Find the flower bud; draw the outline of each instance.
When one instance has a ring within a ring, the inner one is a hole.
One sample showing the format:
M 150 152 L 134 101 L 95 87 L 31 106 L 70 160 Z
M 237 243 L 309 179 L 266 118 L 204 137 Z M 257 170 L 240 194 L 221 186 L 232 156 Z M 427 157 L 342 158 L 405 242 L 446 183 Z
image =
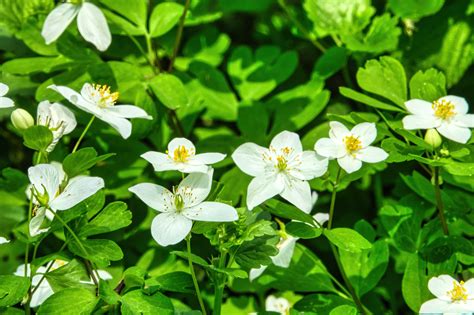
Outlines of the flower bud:
M 11 119 L 12 123 L 16 129 L 20 130 L 24 130 L 27 129 L 35 124 L 34 119 L 26 110 L 19 108 L 18 108 L 11 113 Z
M 435 149 L 439 147 L 442 143 L 442 139 L 438 132 L 434 129 L 428 129 L 426 132 L 424 139 L 427 144 L 431 145 L 433 149 Z

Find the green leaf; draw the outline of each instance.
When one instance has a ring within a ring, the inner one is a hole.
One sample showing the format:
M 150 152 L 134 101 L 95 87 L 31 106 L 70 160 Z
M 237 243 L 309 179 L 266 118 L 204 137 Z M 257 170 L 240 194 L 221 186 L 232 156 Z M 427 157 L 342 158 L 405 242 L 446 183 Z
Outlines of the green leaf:
M 37 126 L 33 126 L 23 131 L 24 145 L 27 147 L 40 152 L 45 152 L 48 147 L 53 141 L 53 135 L 51 131 L 47 127 L 38 125 Z
M 146 271 L 140 267 L 136 266 L 133 266 L 128 268 L 124 271 L 123 276 L 124 283 L 127 289 L 129 289 L 139 287 L 139 288 L 143 287 L 143 286 L 145 282 Z
M 305 239 L 310 239 L 319 237 L 322 233 L 322 229 L 320 228 L 315 228 L 305 223 L 299 222 L 289 222 L 285 227 L 287 232 L 293 236 Z
M 85 237 L 87 236 L 105 233 L 117 230 L 127 226 L 132 223 L 132 214 L 127 205 L 123 202 L 118 201 L 109 204 L 96 216 L 89 222 L 80 230 L 79 235 Z
M 474 174 L 474 163 L 458 162 L 454 161 L 450 161 L 450 162 L 444 165 L 443 168 L 449 173 L 453 175 L 462 176 L 473 176 Z
M 188 260 L 188 257 L 190 257 L 192 262 L 203 267 L 209 267 L 209 263 L 207 263 L 203 258 L 191 253 L 189 256 L 188 252 L 180 251 L 173 251 L 169 253 L 172 254 L 182 258 Z
M 2 65 L 2 70 L 7 73 L 25 75 L 40 72 L 49 73 L 53 71 L 61 70 L 66 69 L 71 62 L 72 61 L 62 56 L 58 56 L 56 57 L 42 57 L 22 58 L 18 58 L 10 60 L 6 62 Z
M 367 105 L 376 108 L 391 111 L 400 112 L 404 112 L 400 108 L 386 103 L 378 100 L 369 96 L 346 87 L 340 87 L 339 92 L 344 96 L 353 100 Z
M 24 277 L 17 276 L 11 275 L 0 275 L 0 307 L 7 307 L 12 306 L 20 302 L 27 293 L 30 285 L 29 279 Z
M 441 9 L 445 1 L 446 0 L 388 0 L 388 6 L 394 13 L 400 17 L 408 19 L 412 19 L 417 20 L 423 17 L 435 14 L 437 12 Z
M 287 80 L 295 70 L 298 63 L 298 56 L 295 51 L 282 52 L 277 46 L 263 46 L 258 48 L 253 55 L 251 47 L 243 46 L 238 46 L 232 53 L 228 62 L 227 69 L 233 84 L 238 91 L 243 100 L 259 100 L 277 87 L 281 83 Z
M 108 266 L 110 263 L 110 261 L 117 261 L 123 259 L 123 253 L 121 249 L 114 241 L 106 239 L 94 239 L 80 240 L 86 252 L 82 248 L 75 239 L 72 239 L 68 245 L 69 250 L 75 254 L 90 260 L 96 263 L 100 266 Z
M 404 69 L 399 61 L 391 57 L 384 56 L 377 60 L 374 59 L 367 61 L 364 68 L 359 68 L 356 76 L 359 86 L 364 90 L 383 97 L 393 102 L 404 109 L 404 103 L 407 99 L 407 83 Z
M 359 314 L 359 313 L 356 307 L 348 305 L 340 305 L 331 310 L 329 314 L 330 315 L 355 315 Z
M 324 230 L 323 234 L 327 237 L 330 242 L 342 250 L 347 251 L 354 253 L 358 253 L 364 250 L 372 248 L 372 244 L 362 236 L 356 231 L 348 228 L 335 228 L 330 230 L 326 229 Z
M 317 78 L 326 79 L 330 77 L 342 69 L 346 65 L 347 61 L 347 51 L 344 47 L 333 46 L 325 51 L 321 57 L 319 57 L 317 61 L 313 70 L 312 76 Z
M 40 307 L 37 314 L 59 315 L 64 314 L 78 315 L 83 314 L 91 314 L 98 300 L 92 291 L 82 288 L 67 288 L 54 294 L 45 301 Z
M 312 216 L 293 206 L 279 201 L 274 199 L 269 199 L 271 200 L 266 201 L 264 209 L 268 210 L 273 214 L 282 218 L 288 219 L 292 220 L 305 222 L 311 225 L 314 225 L 314 220 Z
M 410 90 L 410 99 L 418 99 L 425 100 L 430 102 L 434 101 L 447 94 L 446 89 L 446 79 L 443 73 L 435 69 L 431 68 L 424 72 L 420 70 L 412 77 L 409 84 Z
M 194 293 L 194 287 L 192 278 L 190 274 L 182 271 L 176 271 L 178 272 L 173 272 L 162 275 L 155 278 L 151 278 L 146 281 L 146 286 L 163 291 L 190 293 Z
M 256 102 L 247 102 L 243 101 L 239 106 L 237 122 L 237 125 L 243 136 L 250 140 L 260 143 L 265 141 L 267 131 L 269 123 L 269 119 L 268 114 L 263 104 Z
M 140 290 L 134 290 L 125 294 L 122 298 L 122 303 L 121 310 L 122 314 L 127 315 L 143 314 L 144 315 L 161 314 L 165 315 L 167 314 L 171 315 L 175 314 L 173 305 L 169 298 L 158 292 L 152 295 L 146 295 Z
M 135 25 L 140 26 L 141 29 L 146 30 L 147 12 L 147 5 L 145 1 L 140 1 L 118 0 L 101 0 L 101 3 L 105 5 L 122 16 L 127 18 L 127 19 L 135 24 Z
M 72 178 L 83 173 L 92 167 L 96 164 L 105 160 L 112 156 L 116 155 L 113 153 L 97 156 L 97 153 L 95 149 L 91 147 L 87 147 L 70 154 L 64 159 L 63 164 L 63 168 L 67 175 Z
M 55 270 L 49 272 L 45 274 L 46 279 L 51 286 L 53 291 L 57 292 L 63 289 L 70 287 L 82 287 L 85 285 L 80 282 L 83 281 L 89 281 L 90 279 L 87 271 L 84 266 L 75 259 L 63 266 Z
M 271 256 L 277 255 L 278 251 L 275 245 L 279 242 L 277 237 L 260 237 L 248 242 L 244 242 L 240 247 L 235 257 L 235 261 L 243 268 L 249 269 L 252 268 L 258 268 L 263 265 L 269 265 L 272 263 Z
M 99 281 L 99 297 L 108 304 L 111 305 L 118 304 L 120 300 L 121 302 L 121 297 L 107 281 Z
M 149 33 L 151 37 L 155 37 L 162 36 L 173 28 L 178 22 L 184 10 L 183 6 L 177 3 L 169 2 L 165 2 L 159 4 L 155 6 L 151 15 L 149 23 Z
M 153 78 L 149 83 L 150 88 L 163 105 L 168 108 L 174 110 L 188 105 L 188 98 L 183 84 L 179 78 L 175 76 L 170 74 L 162 73 Z
M 316 314 L 328 314 L 335 315 L 331 313 L 342 306 L 350 308 L 342 309 L 350 313 L 343 313 L 343 315 L 352 315 L 350 312 L 351 311 L 350 307 L 354 307 L 354 303 L 351 301 L 334 294 L 324 294 L 319 293 L 307 295 L 296 303 L 293 308 L 303 312 L 313 312 Z

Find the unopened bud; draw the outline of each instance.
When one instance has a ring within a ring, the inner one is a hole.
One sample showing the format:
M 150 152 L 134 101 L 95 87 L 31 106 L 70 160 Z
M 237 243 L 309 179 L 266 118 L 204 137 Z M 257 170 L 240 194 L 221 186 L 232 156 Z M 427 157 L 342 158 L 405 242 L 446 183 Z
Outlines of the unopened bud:
M 16 129 L 21 130 L 25 130 L 34 125 L 34 118 L 26 110 L 19 108 L 18 108 L 11 113 L 11 119 L 12 123 Z
M 426 132 L 424 139 L 427 144 L 428 144 L 434 149 L 438 148 L 442 143 L 442 139 L 438 132 L 437 133 L 436 129 L 428 129 Z

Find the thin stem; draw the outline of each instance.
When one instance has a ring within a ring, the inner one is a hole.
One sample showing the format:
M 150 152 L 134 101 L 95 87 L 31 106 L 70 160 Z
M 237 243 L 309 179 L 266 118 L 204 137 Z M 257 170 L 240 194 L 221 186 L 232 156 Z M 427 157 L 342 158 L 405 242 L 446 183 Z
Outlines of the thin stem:
M 146 34 L 145 36 L 147 47 L 148 54 L 148 58 L 149 62 L 152 67 L 155 74 L 159 73 L 159 70 L 157 66 L 156 68 L 156 60 L 153 48 L 151 37 L 149 34 Z
M 201 293 L 194 270 L 192 261 L 191 256 L 192 252 L 191 251 L 191 234 L 187 234 L 189 235 L 186 238 L 186 240 L 188 256 L 189 269 L 192 277 L 196 293 L 201 309 L 203 315 L 207 315 L 206 309 L 202 298 Z
M 338 173 L 337 171 L 336 180 L 334 184 L 333 182 L 333 189 L 331 197 L 330 209 L 329 216 L 328 225 L 328 229 L 331 229 L 334 215 L 335 203 L 336 199 L 337 189 L 338 186 L 341 173 L 341 168 L 338 168 Z
M 136 46 L 140 52 L 150 64 L 152 66 L 154 66 L 153 61 L 149 59 L 149 55 L 147 55 L 147 54 L 143 48 L 137 40 L 136 38 L 131 35 L 127 33 L 128 36 L 131 40 Z
M 439 167 L 435 166 L 433 176 L 434 174 L 434 182 L 435 194 L 436 202 L 440 220 L 442 225 L 444 235 L 449 235 L 449 232 L 446 220 L 444 213 L 444 207 L 442 199 L 441 194 L 439 179 Z
M 31 297 L 31 283 L 32 275 L 28 276 L 28 270 L 29 269 L 31 274 L 31 266 L 28 268 L 29 260 L 29 243 L 27 242 L 25 246 L 25 251 L 24 268 L 25 266 L 24 272 L 24 276 L 25 278 L 29 278 L 30 282 L 30 285 L 28 291 L 28 297 Z M 29 224 L 31 220 L 32 216 L 33 202 L 33 189 L 32 187 L 30 198 L 28 212 L 28 226 L 27 230 L 28 236 L 30 235 Z M 28 302 L 25 307 L 25 311 L 27 315 L 31 313 L 30 307 Z
M 72 153 L 76 152 L 82 140 L 92 124 L 95 118 L 94 114 L 83 131 L 81 135 L 75 145 L 73 149 Z
M 35 163 L 35 165 L 39 164 L 41 161 L 42 156 L 42 152 L 41 151 L 37 151 L 37 157 Z
M 64 228 L 66 228 L 78 244 L 81 249 L 88 258 L 89 255 L 78 236 L 75 233 L 68 225 L 56 212 L 52 211 L 51 211 L 54 215 L 55 218 L 62 224 Z
M 215 290 L 214 305 L 213 314 L 216 315 L 220 315 L 221 313 L 222 302 L 223 294 L 227 278 L 225 274 L 216 273 L 215 280 Z M 219 259 L 218 268 L 222 270 L 225 266 L 225 264 L 227 253 L 223 253 L 221 252 Z M 223 279 L 220 278 L 223 277 Z
M 170 60 L 170 63 L 168 68 L 168 72 L 171 72 L 173 69 L 174 63 L 178 53 L 181 42 L 184 25 L 185 20 L 190 4 L 190 0 L 186 0 L 184 8 L 183 13 L 180 18 L 179 23 L 178 29 L 175 41 L 175 43 L 172 56 Z

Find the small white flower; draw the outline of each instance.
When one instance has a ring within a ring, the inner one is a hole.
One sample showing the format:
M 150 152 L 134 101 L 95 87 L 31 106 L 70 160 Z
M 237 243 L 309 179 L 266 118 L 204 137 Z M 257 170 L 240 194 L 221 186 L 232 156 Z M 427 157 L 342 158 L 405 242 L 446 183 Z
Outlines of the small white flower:
M 59 103 L 51 103 L 48 101 L 43 101 L 39 103 L 37 111 L 37 124 L 45 126 L 50 129 L 53 135 L 53 141 L 48 147 L 46 151 L 48 152 L 52 152 L 56 145 L 63 135 L 69 134 L 73 131 L 77 124 L 74 114 L 68 108 L 63 105 Z
M 402 121 L 404 128 L 408 130 L 427 129 L 434 128 L 443 136 L 453 141 L 466 144 L 471 136 L 471 132 L 469 128 L 474 128 L 474 114 L 468 114 L 469 106 L 465 99 L 461 97 L 448 95 L 437 100 L 431 103 L 427 101 L 417 99 L 413 99 L 404 103 L 411 115 L 405 116 Z
M 276 312 L 282 315 L 286 315 L 290 314 L 290 308 L 291 306 L 288 300 L 282 297 L 276 297 L 272 295 L 270 295 L 266 298 L 265 305 L 265 310 L 268 312 Z
M 9 98 L 5 97 L 9 90 L 9 88 L 6 84 L 0 83 L 0 108 L 7 108 L 12 107 L 14 106 L 14 102 Z
M 337 159 L 339 165 L 348 173 L 352 173 L 358 170 L 362 167 L 362 162 L 371 163 L 375 163 L 380 162 L 386 159 L 388 155 L 383 149 L 369 145 L 375 140 L 377 133 L 376 127 L 374 123 L 361 123 L 353 127 L 350 131 L 341 123 L 333 120 L 330 124 L 329 138 L 320 138 L 315 144 L 314 149 L 319 154 L 330 159 Z
M 9 243 L 11 241 L 9 240 L 4 237 L 0 237 L 0 245 L 3 244 Z
M 431 293 L 437 297 L 422 304 L 419 314 L 448 313 L 454 314 L 461 313 L 470 313 L 474 312 L 474 279 L 471 279 L 466 282 L 461 281 L 459 282 L 450 276 L 448 275 L 439 275 L 441 276 L 431 278 L 428 283 L 428 287 Z
M 91 3 L 78 0 L 70 1 L 63 3 L 58 6 L 50 12 L 45 21 L 41 34 L 45 40 L 46 44 L 49 44 L 57 40 L 74 19 L 77 16 L 78 29 L 83 38 L 94 45 L 99 51 L 104 51 L 110 46 L 112 38 L 105 16 L 98 7 Z
M 77 176 L 71 179 L 67 179 L 60 163 L 52 163 L 50 164 L 39 164 L 28 169 L 28 174 L 31 184 L 27 189 L 27 194 L 30 198 L 33 193 L 33 201 L 37 207 L 35 211 L 35 215 L 30 221 L 30 234 L 34 236 L 45 232 L 49 229 L 40 229 L 45 217 L 52 221 L 54 216 L 53 212 L 65 210 L 69 209 L 91 196 L 104 187 L 104 183 L 103 179 L 99 177 L 81 176 Z
M 162 246 L 166 246 L 179 243 L 187 236 L 191 229 L 193 221 L 226 222 L 234 221 L 238 219 L 237 211 L 233 207 L 223 203 L 204 201 L 210 193 L 212 182 L 212 169 L 207 173 L 193 173 L 184 178 L 176 189 L 172 192 L 161 186 L 149 183 L 141 183 L 129 188 L 129 190 L 136 195 L 149 207 L 160 212 L 154 219 L 151 226 L 152 235 L 156 242 Z
M 196 149 L 192 142 L 184 138 L 174 138 L 168 145 L 168 149 L 165 154 L 160 152 L 150 151 L 141 155 L 141 157 L 151 163 L 156 171 L 177 170 L 184 173 L 193 173 L 197 172 L 202 173 L 207 173 L 209 168 L 208 165 L 216 163 L 223 160 L 226 155 L 219 153 L 206 153 L 196 154 Z
M 276 245 L 279 251 L 278 254 L 272 257 L 271 258 L 273 264 L 279 267 L 286 268 L 290 265 L 296 243 L 299 239 L 298 237 L 294 237 L 285 233 L 285 235 L 280 238 L 280 242 Z M 259 268 L 255 268 L 250 270 L 249 275 L 249 280 L 252 281 L 258 277 L 266 270 L 268 266 L 263 266 L 263 265 Z M 325 213 L 316 213 L 313 217 L 318 223 L 322 227 L 324 223 L 329 220 L 329 214 Z
M 110 87 L 103 85 L 93 85 L 86 83 L 83 87 L 80 94 L 69 88 L 70 87 L 52 85 L 47 87 L 57 92 L 79 108 L 93 115 L 107 123 L 120 133 L 120 134 L 125 140 L 131 135 L 132 127 L 132 123 L 126 119 L 129 118 L 134 118 L 153 119 L 142 109 L 133 105 L 114 105 L 119 96 L 118 92 L 111 93 Z
M 247 190 L 247 206 L 250 210 L 276 195 L 279 195 L 303 211 L 309 213 L 312 207 L 310 185 L 307 181 L 322 175 L 327 171 L 328 160 L 319 156 L 313 151 L 303 151 L 299 136 L 294 132 L 283 131 L 274 137 L 270 145 L 269 149 L 262 147 L 254 143 L 244 143 L 235 150 L 232 157 L 237 166 L 245 173 L 255 177 L 250 183 Z
M 41 280 L 49 267 L 49 272 L 53 271 L 61 267 L 65 266 L 68 262 L 60 259 L 55 260 L 50 262 L 45 265 L 38 268 L 32 278 L 32 290 L 35 290 L 31 298 L 30 307 L 33 308 L 40 306 L 44 301 L 54 294 L 53 290 L 47 279 L 45 277 L 41 282 Z M 98 279 L 107 280 L 112 279 L 112 276 L 107 272 L 103 270 L 94 270 L 95 275 Z M 17 269 L 13 275 L 24 277 L 25 275 L 25 265 L 21 264 Z M 27 276 L 30 277 L 31 275 L 31 267 L 29 263 L 26 268 Z M 93 284 L 92 279 L 89 281 L 80 281 L 80 283 L 89 284 Z

